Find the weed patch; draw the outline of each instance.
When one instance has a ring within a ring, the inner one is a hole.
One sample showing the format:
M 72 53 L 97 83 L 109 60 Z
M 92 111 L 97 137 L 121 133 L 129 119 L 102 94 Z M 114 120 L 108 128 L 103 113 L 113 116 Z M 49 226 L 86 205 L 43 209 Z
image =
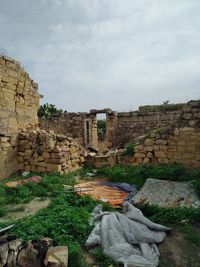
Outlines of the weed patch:
M 131 143 L 127 145 L 123 154 L 121 155 L 124 156 L 134 156 L 134 145 L 135 144 Z
M 169 225 L 175 225 L 179 223 L 183 220 L 187 220 L 191 222 L 192 223 L 199 223 L 200 219 L 200 208 L 188 208 L 184 207 L 170 208 L 162 208 L 155 205 L 142 205 L 144 206 L 139 206 L 139 207 L 145 215 L 146 216 L 151 220 L 157 223 Z
M 97 174 L 105 176 L 109 178 L 115 182 L 120 182 L 135 183 L 138 190 L 142 187 L 147 178 L 152 178 L 165 180 L 178 181 L 184 181 L 195 180 L 199 179 L 200 175 L 200 169 L 191 169 L 182 165 L 176 164 L 170 164 L 166 165 L 148 165 L 134 166 L 120 165 L 116 165 L 112 167 L 107 167 L 97 170 Z M 196 185 L 197 190 L 200 191 L 200 186 L 197 180 Z

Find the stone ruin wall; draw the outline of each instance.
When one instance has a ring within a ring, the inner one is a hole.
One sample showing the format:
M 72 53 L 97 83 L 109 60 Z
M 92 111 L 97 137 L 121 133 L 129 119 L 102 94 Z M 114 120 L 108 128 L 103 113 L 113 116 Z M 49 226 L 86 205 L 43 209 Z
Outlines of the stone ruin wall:
M 39 102 L 40 96 L 38 92 L 38 86 L 29 76 L 27 72 L 22 68 L 18 62 L 10 58 L 4 56 L 0 56 L 0 179 L 9 175 L 14 172 L 18 169 L 17 154 L 17 140 L 18 134 L 20 130 L 26 127 L 35 127 L 38 123 L 37 110 L 38 112 Z
M 179 163 L 184 164 L 193 167 L 200 167 L 200 100 L 198 101 L 191 101 L 184 105 L 180 114 L 178 118 L 171 126 L 158 129 L 151 132 L 134 148 L 135 153 L 133 157 L 119 157 L 119 163 L 132 164 L 130 165 L 147 164 L 156 164 Z
M 72 113 L 65 112 L 59 116 L 57 116 L 47 119 L 43 118 L 39 118 L 39 126 L 40 128 L 48 131 L 53 130 L 55 133 L 69 136 L 75 138 L 78 143 L 82 145 L 84 145 L 84 121 L 86 117 L 87 119 L 87 113 Z
M 101 150 L 101 146 L 104 149 L 108 148 L 112 148 L 115 138 L 115 132 L 117 120 L 117 115 L 116 117 L 117 112 L 114 112 L 109 109 L 105 109 L 100 111 L 98 110 L 92 110 L 88 113 L 84 112 L 77 113 L 69 112 L 65 112 L 60 115 L 48 118 L 39 118 L 39 124 L 40 128 L 48 131 L 51 130 L 58 134 L 63 134 L 75 138 L 80 145 L 84 147 L 91 146 Z M 104 141 L 98 141 L 97 128 L 97 113 L 106 113 L 106 133 Z M 87 129 L 86 123 L 88 122 L 89 129 L 89 141 L 87 141 L 87 133 L 86 127 Z
M 40 172 L 53 172 L 66 173 L 71 170 L 76 170 L 81 166 L 84 161 L 84 152 L 73 138 L 70 138 L 64 135 L 58 135 L 52 132 L 48 132 L 44 130 L 39 129 L 33 130 L 25 130 L 20 133 L 18 139 L 19 139 L 18 148 L 18 155 L 19 169 L 23 171 Z
M 117 126 L 115 130 L 115 137 L 116 135 L 114 146 L 116 147 L 123 146 L 129 142 L 133 142 L 136 137 L 146 134 L 151 130 L 171 125 L 171 123 L 175 121 L 179 118 L 182 111 L 188 104 L 176 104 L 172 105 L 168 104 L 168 105 L 140 106 L 138 111 L 128 112 L 121 112 L 117 114 Z
M 68 138 L 64 136 L 57 135 L 52 132 L 43 131 L 38 128 L 38 117 L 39 101 L 41 96 L 38 92 L 38 85 L 30 78 L 28 74 L 20 65 L 17 61 L 5 56 L 0 56 L 0 180 L 7 177 L 19 170 L 35 171 L 42 172 L 53 172 L 57 171 L 61 173 L 76 169 L 82 164 L 83 160 L 82 154 L 84 154 L 80 147 L 72 138 Z M 69 129 L 76 136 L 80 137 L 79 130 L 84 132 L 84 127 L 82 127 L 80 116 L 76 123 L 74 121 Z

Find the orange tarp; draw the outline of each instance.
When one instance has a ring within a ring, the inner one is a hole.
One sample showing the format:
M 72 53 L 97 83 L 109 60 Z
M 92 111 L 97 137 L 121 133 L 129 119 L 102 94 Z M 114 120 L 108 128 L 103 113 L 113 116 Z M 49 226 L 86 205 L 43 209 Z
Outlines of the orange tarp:
M 105 202 L 109 202 L 112 206 L 116 208 L 117 207 L 123 203 L 125 198 L 128 196 L 128 192 L 123 191 L 117 188 L 110 187 L 110 186 L 103 185 L 99 184 L 103 181 L 95 180 L 97 181 L 91 181 L 82 183 L 74 186 L 74 188 L 76 191 L 78 195 L 91 195 L 91 197 L 97 200 L 100 200 Z

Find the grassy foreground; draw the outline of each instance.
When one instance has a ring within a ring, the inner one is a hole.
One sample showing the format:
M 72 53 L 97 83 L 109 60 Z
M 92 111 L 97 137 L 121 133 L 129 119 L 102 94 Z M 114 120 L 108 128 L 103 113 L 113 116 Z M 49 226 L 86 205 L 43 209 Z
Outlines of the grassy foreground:
M 36 197 L 40 197 L 42 201 L 45 197 L 49 197 L 51 201 L 50 205 L 46 208 L 39 211 L 36 215 L 27 217 L 16 221 L 12 233 L 25 240 L 36 239 L 36 238 L 49 237 L 53 239 L 55 245 L 67 245 L 69 249 L 69 267 L 86 267 L 90 266 L 84 260 L 81 249 L 93 227 L 88 224 L 90 216 L 92 210 L 99 202 L 93 200 L 89 197 L 80 197 L 72 192 L 66 192 L 62 184 L 68 184 L 73 185 L 75 181 L 74 177 L 77 175 L 86 176 L 88 169 L 82 169 L 81 171 L 69 173 L 68 175 L 52 174 L 43 174 L 43 180 L 38 184 L 29 183 L 12 189 L 4 186 L 2 181 L 0 185 L 0 217 L 2 217 L 0 224 L 0 228 L 13 222 L 3 221 L 3 217 L 8 213 L 11 205 L 15 204 L 28 202 Z M 143 166 L 139 167 L 119 166 L 115 166 L 111 168 L 105 168 L 97 171 L 97 175 L 101 175 L 108 177 L 114 181 L 134 183 L 140 188 L 148 177 L 163 179 L 183 181 L 188 180 L 194 180 L 197 185 L 196 187 L 198 192 L 200 174 L 200 170 L 191 170 L 179 165 L 162 166 Z M 178 208 L 173 208 L 167 209 L 154 206 L 144 206 L 140 207 L 145 215 L 154 221 L 160 223 L 180 227 L 180 230 L 185 233 L 187 239 L 196 245 L 200 245 L 200 235 L 193 233 L 191 225 L 200 223 L 200 209 Z M 100 249 L 96 248 L 92 253 L 100 267 L 107 267 L 112 262 L 105 257 Z M 179 223 L 183 220 L 188 220 L 187 226 Z M 104 203 L 105 210 L 111 210 L 110 206 Z M 17 176 L 9 180 L 19 179 L 23 177 Z

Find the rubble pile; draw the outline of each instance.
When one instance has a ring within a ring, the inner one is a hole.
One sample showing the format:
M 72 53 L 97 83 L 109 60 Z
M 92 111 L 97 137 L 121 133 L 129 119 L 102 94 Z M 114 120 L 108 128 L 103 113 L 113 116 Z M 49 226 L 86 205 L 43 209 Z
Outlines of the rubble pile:
M 69 171 L 78 169 L 84 161 L 84 152 L 74 139 L 63 135 L 58 135 L 51 131 L 49 132 L 43 130 L 39 129 L 33 130 L 25 130 L 19 134 L 18 139 L 18 161 L 20 166 L 20 170 L 24 171 L 41 172 L 53 172 L 66 173 Z

